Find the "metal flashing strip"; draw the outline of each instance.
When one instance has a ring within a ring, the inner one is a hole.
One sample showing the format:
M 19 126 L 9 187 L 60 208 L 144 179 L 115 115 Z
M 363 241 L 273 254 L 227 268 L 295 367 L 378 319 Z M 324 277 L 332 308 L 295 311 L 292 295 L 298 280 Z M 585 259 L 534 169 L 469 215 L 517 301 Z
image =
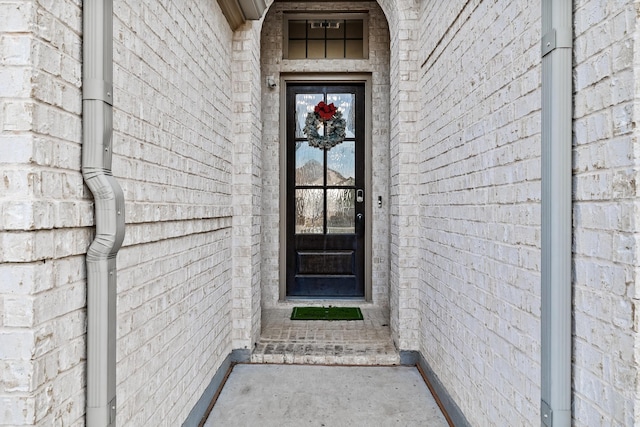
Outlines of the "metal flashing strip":
M 471 425 L 455 401 L 421 353 L 417 351 L 400 351 L 401 359 L 407 362 L 411 360 L 415 360 L 415 365 L 423 376 L 428 386 L 450 425 L 457 427 L 471 427 Z
M 212 409 L 216 399 L 234 365 L 240 363 L 250 363 L 251 353 L 250 349 L 234 349 L 225 359 L 217 370 L 194 407 L 192 408 L 185 421 L 183 422 L 182 427 L 194 427 L 201 426 L 205 423 L 208 416 Z

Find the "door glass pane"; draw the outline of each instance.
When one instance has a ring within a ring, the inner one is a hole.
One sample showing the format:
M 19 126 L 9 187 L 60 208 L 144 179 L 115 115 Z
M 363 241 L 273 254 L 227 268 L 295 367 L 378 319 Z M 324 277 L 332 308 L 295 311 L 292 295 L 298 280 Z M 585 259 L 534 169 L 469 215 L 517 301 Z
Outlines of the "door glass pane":
M 354 215 L 355 211 L 355 189 L 327 189 L 327 233 L 333 234 L 355 233 Z
M 327 103 L 333 103 L 341 111 L 346 123 L 345 133 L 347 138 L 351 138 L 355 137 L 355 94 L 349 93 L 345 93 L 341 94 L 327 94 Z
M 311 147 L 306 141 L 297 142 L 296 155 L 296 162 L 295 177 L 296 185 L 313 185 L 322 186 L 324 182 L 324 161 L 323 150 L 315 147 Z
M 355 186 L 355 141 L 344 141 L 327 152 L 327 185 L 344 186 Z
M 305 125 L 307 114 L 314 111 L 314 107 L 321 101 L 323 101 L 324 97 L 321 93 L 318 94 L 296 94 L 296 121 L 295 138 L 304 138 L 305 136 L 303 132 Z M 323 135 L 324 129 L 321 127 L 318 131 L 320 135 Z
M 324 207 L 323 190 L 319 189 L 297 189 L 295 192 L 295 234 L 323 234 L 323 229 Z

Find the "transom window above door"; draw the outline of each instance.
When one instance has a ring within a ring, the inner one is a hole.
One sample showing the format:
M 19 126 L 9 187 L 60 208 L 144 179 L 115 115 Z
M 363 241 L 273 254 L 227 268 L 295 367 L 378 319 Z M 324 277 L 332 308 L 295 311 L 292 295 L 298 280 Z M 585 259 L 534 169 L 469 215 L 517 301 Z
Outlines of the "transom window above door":
M 334 14 L 284 14 L 284 41 L 283 58 L 288 59 L 364 59 L 368 58 L 368 21 L 366 13 L 346 13 Z

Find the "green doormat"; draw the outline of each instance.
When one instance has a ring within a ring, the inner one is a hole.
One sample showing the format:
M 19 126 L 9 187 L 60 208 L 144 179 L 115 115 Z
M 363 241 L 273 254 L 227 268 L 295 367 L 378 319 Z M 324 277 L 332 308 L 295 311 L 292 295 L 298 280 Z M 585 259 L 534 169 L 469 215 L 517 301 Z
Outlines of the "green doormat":
M 339 321 L 344 320 L 348 321 L 353 320 L 363 320 L 363 317 L 360 308 L 354 307 L 294 307 L 291 316 L 291 320 L 320 320 Z

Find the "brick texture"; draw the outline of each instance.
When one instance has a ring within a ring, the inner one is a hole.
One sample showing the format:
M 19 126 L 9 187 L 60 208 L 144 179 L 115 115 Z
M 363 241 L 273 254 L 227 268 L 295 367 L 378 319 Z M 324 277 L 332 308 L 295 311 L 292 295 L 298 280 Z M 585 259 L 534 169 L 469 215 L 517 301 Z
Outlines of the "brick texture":
M 118 258 L 117 376 L 118 426 L 179 425 L 184 421 L 224 359 L 232 349 L 232 331 L 233 227 L 234 147 L 231 142 L 233 133 L 232 60 L 232 33 L 215 2 L 152 2 L 115 0 L 114 5 L 114 149 L 113 170 L 125 193 L 127 233 Z
M 261 308 L 276 308 L 279 295 L 280 223 L 280 89 L 267 89 L 265 78 L 309 72 L 370 73 L 372 117 L 371 194 L 373 200 L 372 285 L 374 306 L 390 310 L 390 330 L 397 349 L 420 350 L 472 425 L 538 425 L 540 401 L 540 295 L 541 111 L 540 2 L 461 0 L 449 1 L 388 0 L 348 3 L 273 2 L 263 21 L 251 22 L 232 32 L 215 1 L 114 1 L 114 96 L 113 172 L 125 192 L 127 233 L 118 261 L 117 385 L 119 426 L 181 425 L 232 348 L 252 348 L 261 331 Z M 81 177 L 81 0 L 0 0 L 0 425 L 84 425 L 86 334 L 84 256 L 94 234 L 92 198 Z M 637 176 L 638 20 L 634 1 L 574 1 L 573 278 L 573 424 L 577 426 L 626 426 L 640 424 L 640 395 L 637 390 L 640 344 L 637 331 L 638 211 Z M 292 61 L 281 58 L 283 12 L 337 10 L 369 10 L 370 55 L 367 60 Z
M 119 256 L 117 354 L 118 426 L 181 425 L 232 347 L 232 197 L 233 173 L 231 71 L 232 33 L 215 2 L 196 3 L 166 2 L 159 4 L 114 0 L 114 148 L 113 171 L 126 195 L 127 236 Z M 84 255 L 93 235 L 93 200 L 81 177 L 81 1 L 0 1 L 0 185 L 0 419 L 0 425 L 83 425 L 85 401 L 85 277 Z
M 575 46 L 574 51 L 574 136 L 573 163 L 574 185 L 573 235 L 574 267 L 574 369 L 573 383 L 574 423 L 578 425 L 601 426 L 626 426 L 640 424 L 640 399 L 637 391 L 639 350 L 636 306 L 639 294 L 637 284 L 638 252 L 638 193 L 636 188 L 638 159 L 637 146 L 638 95 L 637 4 L 628 0 L 611 4 L 594 1 L 576 1 L 574 7 Z
M 84 419 L 85 287 L 84 254 L 91 238 L 92 204 L 80 174 L 81 104 L 80 54 L 81 48 L 81 10 L 78 1 L 63 0 L 55 2 L 17 1 L 0 1 L 0 298 L 0 420 L 0 425 L 80 425 Z
M 419 217 L 421 263 L 419 269 L 419 298 L 421 350 L 472 425 L 538 425 L 540 399 L 540 232 L 541 170 L 540 147 L 541 106 L 540 3 L 503 0 L 495 2 L 467 1 L 423 3 L 421 10 L 420 93 L 421 97 L 419 163 L 412 179 L 417 185 L 420 213 Z

